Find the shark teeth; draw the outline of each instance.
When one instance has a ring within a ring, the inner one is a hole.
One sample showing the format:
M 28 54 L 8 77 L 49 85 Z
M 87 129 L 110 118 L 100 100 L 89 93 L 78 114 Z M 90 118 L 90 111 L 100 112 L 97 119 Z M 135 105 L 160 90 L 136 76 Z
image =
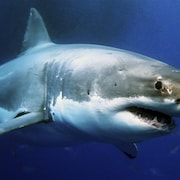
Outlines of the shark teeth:
M 171 129 L 175 127 L 175 124 L 171 117 L 167 115 L 160 112 L 155 111 L 148 109 L 146 109 L 138 107 L 132 106 L 134 107 L 128 107 L 127 110 L 132 113 L 140 120 L 147 123 L 148 124 L 157 128 L 166 129 Z

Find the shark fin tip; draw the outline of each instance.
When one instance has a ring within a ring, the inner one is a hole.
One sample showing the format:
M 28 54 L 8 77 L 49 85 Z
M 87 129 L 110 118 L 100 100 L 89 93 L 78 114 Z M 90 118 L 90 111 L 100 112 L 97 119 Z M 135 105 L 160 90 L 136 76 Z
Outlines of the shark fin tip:
M 116 147 L 117 148 L 125 154 L 128 158 L 133 159 L 137 157 L 138 151 L 137 145 L 134 143 L 120 143 L 115 145 Z
M 42 18 L 38 11 L 34 8 L 31 8 L 27 27 L 24 38 L 22 52 L 23 52 L 38 45 L 43 43 L 47 43 L 51 42 L 51 41 L 46 28 Z

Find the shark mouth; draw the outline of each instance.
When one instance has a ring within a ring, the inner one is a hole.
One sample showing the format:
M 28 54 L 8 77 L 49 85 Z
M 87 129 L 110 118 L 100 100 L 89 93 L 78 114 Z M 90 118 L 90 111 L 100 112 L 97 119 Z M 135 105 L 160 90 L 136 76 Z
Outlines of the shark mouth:
M 135 115 L 139 120 L 144 122 L 158 129 L 166 130 L 170 130 L 174 128 L 175 126 L 175 124 L 171 117 L 171 116 L 168 115 L 160 112 L 151 110 L 133 106 L 134 107 L 128 107 L 127 110 L 131 113 Z

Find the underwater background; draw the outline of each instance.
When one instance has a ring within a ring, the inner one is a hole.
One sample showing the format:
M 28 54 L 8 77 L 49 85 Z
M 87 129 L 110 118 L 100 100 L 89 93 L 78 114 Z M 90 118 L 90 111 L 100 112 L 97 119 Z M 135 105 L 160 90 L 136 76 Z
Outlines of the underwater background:
M 51 38 L 55 43 L 86 43 L 106 45 L 129 50 L 143 54 L 180 68 L 180 0 L 0 0 L 0 63 L 3 63 L 17 56 L 20 52 L 30 8 L 35 7 L 39 11 L 43 18 Z M 117 180 L 136 179 L 140 180 L 149 179 L 154 180 L 158 179 L 169 180 L 180 180 L 180 119 L 176 119 L 177 127 L 173 134 L 143 142 L 138 144 L 139 152 L 138 157 L 132 160 L 127 158 L 113 146 L 93 142 L 69 148 L 51 148 L 29 147 L 20 145 L 14 147 L 13 142 L 7 142 L 6 138 L 0 138 L 0 178 L 3 180 L 34 180 L 38 179 L 51 180 L 69 180 L 73 179 L 92 180 L 100 179 L 107 180 Z

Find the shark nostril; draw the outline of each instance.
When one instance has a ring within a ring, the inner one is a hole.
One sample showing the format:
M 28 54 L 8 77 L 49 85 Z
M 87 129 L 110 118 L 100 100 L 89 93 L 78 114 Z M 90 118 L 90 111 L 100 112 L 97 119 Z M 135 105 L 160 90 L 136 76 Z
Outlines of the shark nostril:
M 175 103 L 179 105 L 180 103 L 180 98 L 179 98 L 175 100 Z

